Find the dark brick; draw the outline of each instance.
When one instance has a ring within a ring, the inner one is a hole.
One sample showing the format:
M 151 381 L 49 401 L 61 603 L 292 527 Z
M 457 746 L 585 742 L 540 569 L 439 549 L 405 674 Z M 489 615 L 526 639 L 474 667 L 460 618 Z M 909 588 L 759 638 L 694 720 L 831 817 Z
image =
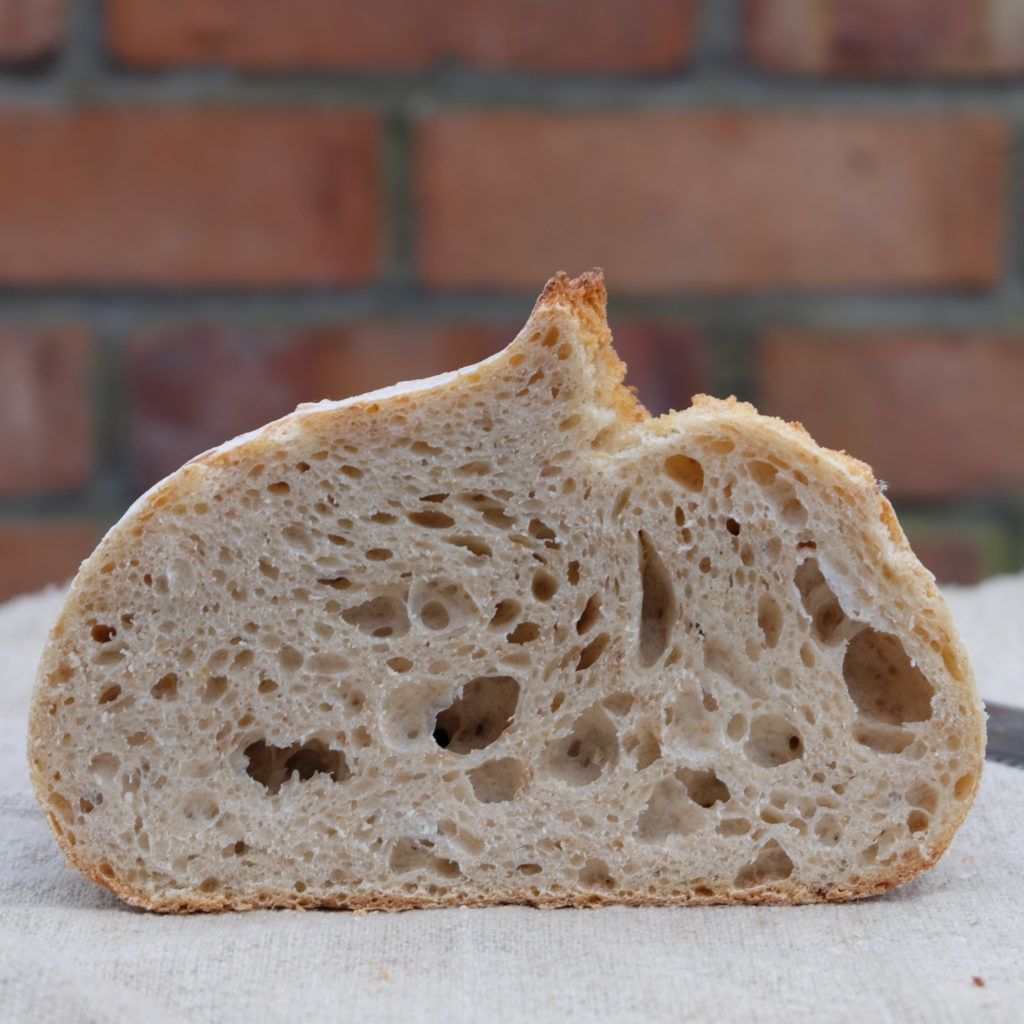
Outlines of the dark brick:
M 90 364 L 94 345 L 84 331 L 76 328 L 24 328 L 0 326 L 0 447 L 0 497 L 30 496 L 39 493 L 69 492 L 84 485 L 91 476 L 95 463 L 90 396 Z
M 584 6 L 540 0 L 449 0 L 441 7 L 417 0 L 379 0 L 370 6 L 345 0 L 289 0 L 286 17 L 279 6 L 255 0 L 211 4 L 206 0 L 108 0 L 109 38 L 115 56 L 129 66 L 151 69 L 214 64 L 263 72 L 307 68 L 342 70 L 418 70 L 440 60 L 454 60 L 482 70 L 509 69 L 569 73 L 657 73 L 679 69 L 689 57 L 695 28 L 695 0 L 592 0 Z
M 762 68 L 777 73 L 866 78 L 903 78 L 912 76 L 995 77 L 1020 74 L 1024 69 L 1024 5 L 1015 0 L 784 0 L 747 0 L 744 8 L 746 48 L 750 59 Z
M 896 497 L 953 498 L 1015 490 L 1024 486 L 1024 402 L 1024 344 L 1015 339 L 978 335 L 907 333 L 824 334 L 779 330 L 766 335 L 758 346 L 757 365 L 761 411 L 802 422 L 819 443 L 846 451 L 871 464 Z
M 0 283 L 19 285 L 106 285 L 265 286 L 358 284 L 366 281 L 377 268 L 381 214 L 378 199 L 379 125 L 371 116 L 353 113 L 203 109 L 112 109 L 75 113 L 25 109 L 0 111 Z
M 445 114 L 423 120 L 416 139 L 417 265 L 424 284 L 439 289 L 535 289 L 559 268 L 573 273 L 604 265 L 612 293 L 711 290 L 937 287 L 990 287 L 1002 276 L 1009 143 L 1005 126 L 995 118 L 975 114 L 717 113 L 666 112 L 597 114 L 490 111 Z
M 38 590 L 48 584 L 66 582 L 75 574 L 80 563 L 89 555 L 101 538 L 103 530 L 95 522 L 66 520 L 49 522 L 11 521 L 0 520 L 0 602 L 13 596 Z
M 67 0 L 0 0 L 0 64 L 29 64 L 53 56 L 63 43 L 66 30 L 67 14 Z

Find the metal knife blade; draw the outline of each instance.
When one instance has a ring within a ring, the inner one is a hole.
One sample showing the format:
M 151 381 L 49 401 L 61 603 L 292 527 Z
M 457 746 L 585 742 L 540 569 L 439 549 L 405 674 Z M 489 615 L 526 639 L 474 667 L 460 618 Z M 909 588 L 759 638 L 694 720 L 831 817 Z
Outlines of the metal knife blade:
M 986 758 L 1024 769 L 1024 709 L 987 700 L 984 705 L 988 715 Z

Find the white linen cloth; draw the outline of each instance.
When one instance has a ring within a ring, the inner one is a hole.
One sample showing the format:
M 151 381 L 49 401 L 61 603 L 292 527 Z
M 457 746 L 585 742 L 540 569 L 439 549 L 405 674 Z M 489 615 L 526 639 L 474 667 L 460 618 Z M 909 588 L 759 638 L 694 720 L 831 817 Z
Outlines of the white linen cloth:
M 326 1021 L 569 1022 L 741 1021 L 746 1022 L 1019 1022 L 1024 1014 L 1024 883 L 1020 864 L 1024 834 L 1024 770 L 988 762 L 977 803 L 945 857 L 930 872 L 884 896 L 847 904 L 797 907 L 626 908 L 544 911 L 525 908 L 464 909 L 382 913 L 264 911 L 176 917 L 140 912 L 67 868 L 30 789 L 25 755 L 26 711 L 38 656 L 63 594 L 53 590 L 0 605 L 0 1019 L 13 1022 L 216 1022 Z M 952 588 L 946 593 L 973 661 L 983 697 L 1024 705 L 1024 577 L 1005 577 L 974 588 Z

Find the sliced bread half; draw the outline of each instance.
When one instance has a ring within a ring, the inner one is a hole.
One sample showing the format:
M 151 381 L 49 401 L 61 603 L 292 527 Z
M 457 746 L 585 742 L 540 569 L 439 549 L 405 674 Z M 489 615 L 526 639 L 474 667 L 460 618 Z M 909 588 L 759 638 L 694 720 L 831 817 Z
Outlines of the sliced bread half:
M 461 371 L 340 402 L 316 403 L 194 459 L 139 499 L 81 568 L 41 660 L 30 720 L 29 755 L 35 789 L 70 864 L 132 903 L 161 910 L 315 906 L 385 909 L 508 902 L 547 905 L 821 901 L 870 895 L 906 881 L 939 859 L 966 814 L 980 782 L 985 721 L 964 651 L 932 576 L 917 562 L 868 466 L 817 446 L 805 431 L 737 402 L 698 397 L 688 410 L 651 420 L 623 381 L 605 320 L 603 282 L 597 273 L 549 281 L 522 333 L 500 354 Z

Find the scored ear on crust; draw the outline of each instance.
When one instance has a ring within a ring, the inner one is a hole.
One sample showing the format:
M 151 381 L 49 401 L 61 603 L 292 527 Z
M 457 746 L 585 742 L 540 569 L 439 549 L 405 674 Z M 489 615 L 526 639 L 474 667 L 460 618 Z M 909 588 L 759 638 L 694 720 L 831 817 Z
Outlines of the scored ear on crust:
M 80 569 L 42 657 L 30 714 L 29 757 L 34 787 L 69 863 L 133 904 L 165 911 L 307 905 L 383 909 L 513 902 L 540 905 L 819 901 L 868 896 L 908 880 L 940 858 L 969 809 L 981 777 L 985 720 L 964 651 L 932 576 L 917 562 L 867 465 L 817 446 L 802 428 L 760 415 L 749 405 L 699 396 L 689 409 L 652 420 L 626 386 L 605 319 L 603 278 L 597 273 L 550 280 L 524 329 L 505 351 L 463 370 L 337 402 L 314 404 L 193 459 L 137 501 Z

